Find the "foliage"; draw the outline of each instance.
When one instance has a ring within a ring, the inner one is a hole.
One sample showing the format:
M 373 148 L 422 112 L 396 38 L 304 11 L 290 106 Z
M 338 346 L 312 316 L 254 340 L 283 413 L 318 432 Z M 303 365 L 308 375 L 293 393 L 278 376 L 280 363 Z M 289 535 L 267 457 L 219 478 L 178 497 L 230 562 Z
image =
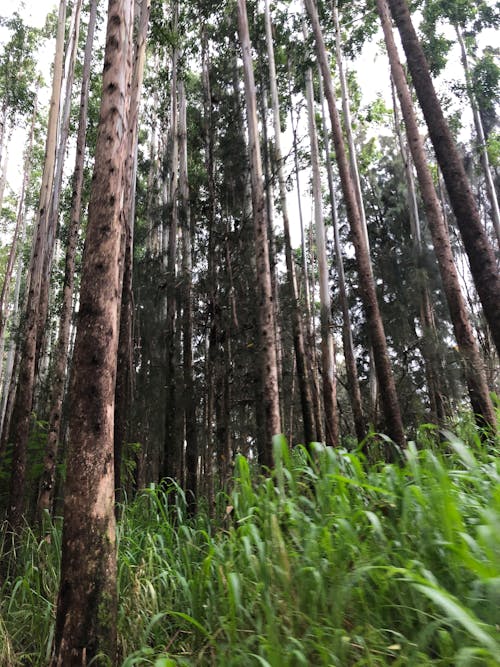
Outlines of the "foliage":
M 119 528 L 119 638 L 124 667 L 135 665 L 378 665 L 494 665 L 500 650 L 495 628 L 500 621 L 500 509 L 498 443 L 485 442 L 470 421 L 460 423 L 455 434 L 424 424 L 406 452 L 404 465 L 367 465 L 364 452 L 376 445 L 376 435 L 355 453 L 316 446 L 311 454 L 300 446 L 290 453 L 283 438 L 274 442 L 276 469 L 265 479 L 254 474 L 251 462 L 240 456 L 236 462 L 233 489 L 229 497 L 218 494 L 215 522 L 203 508 L 195 518 L 188 518 L 185 498 L 176 486 L 151 486 L 124 508 Z M 17 553 L 18 575 L 5 578 L 0 605 L 1 665 L 47 664 L 54 625 L 53 616 L 60 548 L 60 523 L 58 519 L 41 538 L 27 528 Z

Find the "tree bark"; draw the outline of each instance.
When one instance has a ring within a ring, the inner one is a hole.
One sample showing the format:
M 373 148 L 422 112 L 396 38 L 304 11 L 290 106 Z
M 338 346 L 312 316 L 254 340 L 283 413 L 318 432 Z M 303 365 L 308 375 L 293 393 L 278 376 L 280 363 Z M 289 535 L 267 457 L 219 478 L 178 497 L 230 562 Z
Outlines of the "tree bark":
M 468 316 L 452 252 L 449 236 L 428 165 L 422 141 L 419 132 L 410 92 L 398 54 L 392 31 L 388 8 L 385 0 L 377 0 L 377 7 L 381 20 L 391 67 L 391 71 L 398 95 L 406 128 L 408 142 L 416 169 L 429 226 L 453 325 L 455 335 L 462 358 L 472 408 L 482 424 L 488 424 L 494 428 L 496 421 L 494 411 L 489 394 L 484 367 Z
M 331 446 L 338 446 L 339 434 L 339 426 L 336 399 L 336 376 L 334 343 L 332 329 L 332 323 L 328 265 L 326 255 L 326 237 L 323 214 L 320 167 L 319 162 L 319 151 L 315 118 L 314 99 L 312 76 L 312 71 L 309 67 L 306 73 L 306 94 L 308 113 L 308 123 L 310 143 L 315 227 L 315 235 L 318 265 L 320 296 L 321 363 L 323 392 L 323 404 L 325 423 L 325 433 L 326 443 Z
M 79 667 L 92 661 L 101 652 L 114 664 L 116 656 L 116 619 L 117 611 L 113 449 L 114 400 L 116 375 L 119 313 L 122 288 L 120 283 L 124 226 L 122 207 L 129 141 L 128 117 L 131 77 L 133 0 L 109 0 L 101 103 L 93 180 L 91 189 L 87 233 L 83 259 L 81 293 L 69 396 L 70 410 L 68 440 L 67 475 L 65 489 L 61 576 L 56 615 L 54 667 Z
M 73 188 L 65 263 L 65 272 L 63 285 L 62 306 L 59 325 L 59 332 L 56 347 L 50 402 L 49 426 L 37 507 L 39 517 L 45 510 L 51 511 L 53 499 L 57 453 L 60 436 L 62 409 L 70 333 L 74 286 L 76 250 L 80 224 L 84 175 L 85 146 L 91 61 L 97 12 L 97 0 L 91 1 L 82 75 L 79 120 L 76 150 L 75 168 L 73 175 Z
M 262 454 L 261 465 L 272 466 L 272 437 L 281 432 L 275 329 L 268 247 L 266 214 L 262 177 L 262 167 L 259 142 L 254 76 L 245 0 L 238 0 L 238 17 L 239 35 L 242 49 L 248 129 L 255 245 L 257 272 L 260 354 L 262 387 L 262 400 L 265 415 L 266 447 Z
M 482 224 L 479 211 L 466 174 L 465 170 L 436 94 L 424 53 L 411 20 L 411 15 L 405 0 L 389 0 L 389 7 L 400 34 L 413 84 L 427 125 L 438 163 L 442 172 L 452 207 L 468 258 L 475 286 L 497 350 L 500 354 L 500 276 L 497 270 L 495 257 Z
M 23 338 L 20 356 L 19 376 L 11 423 L 16 425 L 11 430 L 13 453 L 7 520 L 12 529 L 17 531 L 22 517 L 25 491 L 28 441 L 34 388 L 38 313 L 43 267 L 46 245 L 47 221 L 52 190 L 56 152 L 56 142 L 61 85 L 66 7 L 65 0 L 60 1 L 52 93 L 47 134 L 44 166 L 41 185 L 39 207 L 28 280 L 25 321 L 23 332 Z
M 54 172 L 53 187 L 47 219 L 47 227 L 38 312 L 35 370 L 40 380 L 41 373 L 40 360 L 44 354 L 45 339 L 50 293 L 50 275 L 53 260 L 59 214 L 64 162 L 65 162 L 67 142 L 69 133 L 72 93 L 75 67 L 79 39 L 81 9 L 83 0 L 77 0 L 72 8 L 70 35 L 66 52 L 66 65 L 64 69 L 67 73 L 65 87 L 64 103 L 60 119 L 60 127 Z
M 135 197 L 137 174 L 138 144 L 138 120 L 146 51 L 146 43 L 150 11 L 150 0 L 136 1 L 135 10 L 138 15 L 136 30 L 128 129 L 129 135 L 129 144 L 126 168 L 127 172 L 123 210 L 125 223 L 124 236 L 124 266 L 118 349 L 117 376 L 115 395 L 114 447 L 115 467 L 115 483 L 116 499 L 121 500 L 122 481 L 121 476 L 123 446 L 127 438 L 130 411 L 132 407 L 134 376 L 133 343 L 133 296 L 132 287 L 133 265 L 133 246 L 135 211 Z
M 385 332 L 379 308 L 369 253 L 363 228 L 345 149 L 339 115 L 336 105 L 335 93 L 331 73 L 314 0 L 304 0 L 312 24 L 316 45 L 316 50 L 323 78 L 326 98 L 328 103 L 336 157 L 350 227 L 356 255 L 361 296 L 368 324 L 381 396 L 382 403 L 388 434 L 398 446 L 404 447 L 406 442 L 397 393 L 390 363 Z M 392 457 L 392 452 L 387 451 L 388 457 Z

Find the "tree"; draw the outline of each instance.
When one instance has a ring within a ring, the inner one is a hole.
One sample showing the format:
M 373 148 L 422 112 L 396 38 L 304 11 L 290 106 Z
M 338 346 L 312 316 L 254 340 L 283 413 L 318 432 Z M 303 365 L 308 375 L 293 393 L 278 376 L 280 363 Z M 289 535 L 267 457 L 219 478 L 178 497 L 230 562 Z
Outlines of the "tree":
M 114 495 L 113 425 L 119 314 L 121 296 L 122 236 L 125 230 L 121 207 L 124 194 L 127 156 L 129 149 L 128 113 L 131 78 L 133 0 L 111 0 L 109 5 L 100 114 L 93 179 L 90 198 L 88 224 L 83 260 L 81 292 L 69 398 L 70 410 L 66 483 L 65 487 L 61 574 L 56 617 L 54 666 L 83 665 L 103 652 L 113 663 L 116 650 L 116 571 Z
M 61 0 L 59 9 L 53 79 L 42 181 L 40 191 L 39 205 L 28 279 L 28 285 L 20 360 L 19 377 L 13 410 L 12 422 L 16 427 L 12 430 L 13 452 L 8 517 L 8 522 L 15 531 L 19 527 L 23 511 L 26 475 L 27 449 L 36 370 L 36 351 L 40 297 L 42 289 L 44 262 L 47 250 L 47 226 L 54 175 L 59 108 L 62 84 L 64 39 L 66 10 L 66 0 Z
M 60 437 L 62 410 L 72 314 L 76 256 L 78 233 L 80 227 L 84 173 L 85 146 L 91 61 L 97 12 L 97 0 L 91 0 L 82 75 L 78 130 L 69 227 L 65 261 L 65 271 L 63 287 L 63 299 L 55 357 L 50 402 L 49 426 L 44 459 L 44 468 L 40 482 L 38 505 L 39 515 L 45 510 L 51 511 L 55 482 L 55 475 L 57 454 Z
M 267 225 L 262 177 L 262 167 L 259 142 L 254 76 L 245 0 L 238 0 L 238 24 L 243 60 L 245 91 L 248 131 L 254 229 L 258 298 L 259 335 L 262 393 L 262 403 L 264 408 L 266 441 L 266 449 L 260 453 L 260 461 L 262 465 L 270 466 L 272 462 L 270 446 L 272 437 L 281 431 L 279 400 L 275 329 L 267 233 Z
M 325 423 L 325 434 L 327 445 L 337 445 L 339 440 L 339 427 L 336 396 L 336 375 L 334 342 L 333 338 L 329 276 L 326 254 L 326 238 L 322 206 L 321 178 L 319 160 L 319 150 L 315 117 L 312 69 L 309 67 L 306 73 L 306 95 L 308 110 L 308 122 L 311 156 L 313 198 L 314 204 L 315 236 L 318 267 L 320 294 L 321 364 L 323 392 L 323 404 Z
M 409 9 L 405 0 L 389 0 L 389 7 L 400 34 L 413 84 L 427 125 L 438 163 L 443 175 L 450 201 L 469 261 L 471 271 L 479 298 L 497 350 L 500 354 L 500 276 L 497 270 L 496 261 L 481 220 L 480 214 L 463 165 L 437 97 L 423 50 L 413 26 Z
M 280 203 L 283 222 L 285 253 L 288 287 L 288 296 L 290 303 L 295 355 L 299 388 L 301 400 L 304 434 L 306 443 L 313 441 L 315 437 L 311 390 L 307 370 L 303 329 L 300 315 L 295 263 L 292 253 L 286 187 L 283 165 L 283 156 L 281 146 L 281 127 L 279 103 L 272 35 L 272 27 L 268 0 L 265 1 L 265 23 L 267 51 L 269 62 L 269 79 L 273 113 L 275 158 L 277 165 Z
M 379 309 L 367 243 L 363 229 L 343 139 L 339 115 L 337 110 L 333 83 L 316 7 L 314 0 L 304 0 L 310 18 L 315 39 L 317 57 L 321 68 L 332 128 L 333 138 L 337 163 L 341 180 L 343 195 L 355 248 L 361 294 L 370 334 L 388 434 L 400 448 L 405 445 L 405 436 L 395 384 L 390 364 L 384 328 Z
M 494 410 L 489 394 L 483 363 L 473 333 L 462 294 L 448 234 L 430 172 L 412 106 L 411 96 L 401 64 L 398 58 L 396 47 L 392 33 L 388 11 L 384 0 L 377 0 L 377 5 L 382 24 L 393 77 L 400 101 L 407 132 L 408 140 L 421 188 L 424 204 L 451 316 L 457 342 L 463 358 L 465 375 L 474 412 L 479 416 L 480 420 L 494 428 L 496 422 Z

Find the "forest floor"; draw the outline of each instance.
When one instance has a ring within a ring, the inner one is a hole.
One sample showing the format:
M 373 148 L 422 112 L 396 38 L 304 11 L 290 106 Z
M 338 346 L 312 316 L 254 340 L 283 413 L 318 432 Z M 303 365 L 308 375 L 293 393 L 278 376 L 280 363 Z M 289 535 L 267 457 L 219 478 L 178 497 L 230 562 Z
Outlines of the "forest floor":
M 299 445 L 290 452 L 283 439 L 274 442 L 276 466 L 269 478 L 260 477 L 245 458 L 236 459 L 232 491 L 217 495 L 214 519 L 201 506 L 195 518 L 189 518 L 185 500 L 178 488 L 150 487 L 124 508 L 118 528 L 119 664 L 164 667 L 204 665 L 252 667 L 387 665 L 491 666 L 500 664 L 500 470 L 498 442 L 483 442 L 472 425 L 439 434 L 427 424 L 405 453 L 402 465 L 367 462 L 366 451 L 373 461 L 374 440 L 357 453 L 318 447 L 312 455 Z M 43 539 L 27 528 L 17 556 L 18 572 L 2 585 L 0 603 L 0 666 L 47 665 L 52 643 L 60 548 L 60 521 L 55 521 Z

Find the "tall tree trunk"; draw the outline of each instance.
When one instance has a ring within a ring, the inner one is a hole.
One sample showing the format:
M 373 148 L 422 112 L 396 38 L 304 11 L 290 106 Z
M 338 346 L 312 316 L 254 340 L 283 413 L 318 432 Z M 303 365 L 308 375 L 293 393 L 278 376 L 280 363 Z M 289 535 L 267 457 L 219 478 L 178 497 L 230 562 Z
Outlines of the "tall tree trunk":
M 183 295 L 183 388 L 184 392 L 183 399 L 186 448 L 186 481 L 185 488 L 189 507 L 193 512 L 196 506 L 197 486 L 198 451 L 196 412 L 196 399 L 193 369 L 193 352 L 192 348 L 193 330 L 192 261 L 192 237 L 194 229 L 191 219 L 189 193 L 187 135 L 187 108 L 185 86 L 182 78 L 179 82 L 179 189 L 180 195 L 179 218 L 182 231 L 182 248 L 183 252 L 182 265 Z
M 25 155 L 23 180 L 17 208 L 16 224 L 5 272 L 4 279 L 0 296 L 0 344 L 3 351 L 7 313 L 8 301 L 13 270 L 18 251 L 19 240 L 23 236 L 26 222 L 25 217 L 25 202 L 26 192 L 29 182 L 30 170 L 32 155 L 34 133 L 37 113 L 38 101 L 38 89 L 35 98 L 27 150 Z M 4 356 L 0 355 L 0 364 Z
M 437 349 L 438 343 L 434 314 L 428 284 L 428 276 L 425 268 L 421 232 L 421 227 L 413 169 L 401 131 L 401 123 L 396 99 L 396 95 L 393 78 L 391 74 L 391 87 L 395 128 L 400 148 L 400 153 L 404 164 L 411 232 L 417 259 L 417 279 L 419 283 L 420 299 L 420 311 L 419 316 L 422 333 L 420 340 L 420 347 L 424 362 L 431 413 L 435 422 L 440 423 L 446 415 L 440 380 L 440 361 Z
M 290 84 L 290 71 L 289 73 L 288 83 L 289 85 L 290 115 L 293 138 L 294 168 L 297 196 L 297 202 L 301 237 L 302 269 L 305 309 L 305 336 L 307 343 L 307 360 L 309 375 L 311 379 L 311 387 L 315 441 L 324 442 L 323 420 L 317 367 L 316 346 L 313 329 L 313 319 L 311 304 L 311 291 L 307 258 L 306 238 L 303 219 L 299 161 L 298 156 L 297 131 L 299 119 L 295 123 L 293 109 L 293 102 Z M 297 285 L 298 298 L 300 291 Z
M 56 346 L 50 403 L 49 425 L 37 508 L 40 516 L 46 510 L 50 511 L 52 507 L 58 444 L 60 439 L 61 421 L 71 322 L 74 285 L 76 251 L 81 215 L 84 174 L 85 146 L 91 61 L 97 11 L 97 0 L 91 0 L 82 75 L 79 121 L 77 139 L 75 166 L 73 177 L 73 188 L 65 263 L 65 272 L 63 286 L 62 306 L 59 325 L 59 332 Z
M 299 304 L 295 265 L 292 252 L 285 177 L 283 167 L 283 156 L 281 146 L 281 129 L 279 101 L 276 79 L 276 72 L 269 5 L 269 0 L 265 0 L 265 18 L 266 40 L 269 63 L 269 77 L 273 116 L 275 157 L 277 165 L 281 211 L 283 220 L 285 255 L 287 271 L 287 278 L 288 296 L 291 310 L 292 330 L 299 389 L 301 401 L 304 435 L 306 444 L 312 442 L 315 438 L 311 390 L 308 376 L 303 331 Z
M 314 0 L 305 0 L 307 11 L 310 17 L 315 38 L 317 54 L 322 73 L 329 110 L 336 156 L 346 208 L 357 260 L 361 296 L 368 324 L 388 435 L 401 447 L 405 447 L 405 438 L 399 403 L 389 358 L 384 328 L 379 308 L 370 258 L 345 149 L 339 115 L 336 105 L 335 93 L 330 69 L 316 7 Z
M 115 462 L 115 487 L 117 500 L 121 500 L 122 481 L 121 477 L 122 463 L 122 450 L 127 437 L 130 413 L 132 405 L 134 375 L 133 370 L 133 297 L 132 286 L 133 264 L 133 244 L 135 212 L 135 198 L 138 151 L 138 119 L 146 53 L 146 42 L 150 10 L 150 0 L 135 1 L 135 10 L 138 15 L 136 29 L 128 130 L 129 134 L 129 146 L 126 166 L 127 174 L 123 207 L 123 216 L 125 223 L 123 243 L 124 248 L 123 286 L 120 316 L 117 370 L 117 378 L 115 392 L 114 452 Z
M 257 277 L 260 355 L 262 386 L 262 403 L 264 407 L 267 446 L 264 451 L 260 463 L 265 466 L 272 466 L 272 437 L 281 432 L 275 329 L 268 247 L 267 226 L 262 178 L 262 167 L 259 142 L 254 76 L 245 0 L 238 0 L 238 19 L 239 33 L 242 50 L 248 128 L 251 180 Z
M 480 417 L 480 421 L 495 427 L 495 415 L 489 394 L 483 362 L 476 343 L 467 313 L 453 256 L 448 233 L 428 166 L 414 111 L 410 92 L 398 54 L 392 31 L 388 8 L 385 0 L 377 0 L 377 6 L 381 20 L 394 82 L 397 90 L 405 123 L 409 145 L 417 173 L 427 218 L 432 237 L 457 343 L 463 360 L 463 366 L 473 410 Z
M 437 97 L 424 53 L 411 20 L 411 15 L 405 0 L 389 0 L 388 4 L 400 34 L 408 65 L 417 96 L 425 118 L 438 163 L 442 172 L 452 207 L 468 258 L 474 282 L 498 352 L 500 353 L 500 276 L 497 270 L 494 254 L 481 221 L 480 214 L 463 165 Z
M 461 60 L 464 71 L 467 91 L 472 111 L 478 149 L 480 154 L 480 159 L 483 170 L 486 185 L 486 189 L 491 208 L 491 217 L 498 245 L 500 250 L 500 213 L 497 195 L 490 167 L 485 135 L 478 107 L 473 88 L 472 79 L 469 68 L 466 48 L 462 33 L 458 25 L 454 25 L 461 51 Z
M 334 233 L 334 243 L 339 286 L 339 298 L 343 319 L 342 331 L 343 349 L 346 367 L 348 389 L 353 416 L 355 431 L 358 441 L 362 441 L 366 435 L 366 425 L 363 410 L 361 392 L 356 363 L 352 333 L 352 328 L 347 293 L 339 231 L 336 196 L 333 179 L 333 171 L 330 153 L 329 136 L 326 119 L 323 87 L 320 74 L 319 86 L 321 106 L 322 124 L 324 139 L 325 162 L 326 164 L 331 205 L 332 224 Z
M 329 273 L 326 255 L 326 236 L 324 224 L 322 201 L 321 178 L 319 160 L 319 152 L 315 116 L 312 71 L 309 67 L 306 73 L 306 94 L 308 113 L 308 121 L 310 144 L 315 227 L 315 235 L 318 264 L 320 295 L 321 362 L 323 393 L 323 404 L 325 419 L 325 428 L 326 444 L 333 446 L 338 444 L 339 436 L 339 426 L 336 399 L 336 376 L 334 343 L 332 330 L 333 326 L 332 322 L 329 280 Z
M 336 68 L 339 76 L 345 136 L 347 140 L 349 161 L 352 179 L 355 190 L 361 221 L 366 240 L 368 250 L 370 254 L 370 245 L 362 191 L 353 132 L 349 96 L 349 91 L 344 68 L 339 17 L 338 16 L 338 0 L 332 0 L 332 12 L 334 20 L 335 32 L 336 60 Z M 371 419 L 375 424 L 377 419 L 378 393 L 378 384 L 373 351 L 370 346 L 369 355 L 369 390 Z
M 166 346 L 166 376 L 165 443 L 165 463 L 163 475 L 179 481 L 179 476 L 181 460 L 181 447 L 176 430 L 176 425 L 178 417 L 177 393 L 176 388 L 177 381 L 176 362 L 176 322 L 177 300 L 176 296 L 177 262 L 178 210 L 178 175 L 179 153 L 178 120 L 178 90 L 177 85 L 179 52 L 175 46 L 172 57 L 171 104 L 171 148 L 170 181 L 168 191 L 168 208 L 170 220 L 168 239 L 168 247 L 163 249 L 166 253 L 167 267 L 167 281 L 166 326 L 165 330 Z M 172 21 L 176 30 L 178 19 L 178 0 L 173 0 L 172 5 L 173 16 Z
M 44 353 L 45 337 L 49 306 L 50 276 L 54 253 L 59 215 L 63 173 L 70 122 L 71 105 L 75 66 L 79 40 L 81 8 L 83 0 L 77 0 L 72 8 L 70 35 L 66 52 L 66 77 L 64 101 L 60 122 L 58 145 L 54 173 L 53 186 L 47 220 L 47 234 L 42 273 L 38 311 L 37 335 L 35 368 L 40 378 L 40 360 Z
M 25 320 L 20 358 L 19 377 L 11 423 L 16 425 L 12 430 L 13 453 L 8 511 L 8 523 L 15 531 L 19 526 L 23 511 L 26 478 L 27 450 L 34 387 L 38 313 L 43 267 L 46 245 L 47 224 L 53 181 L 56 152 L 56 143 L 59 107 L 61 88 L 66 4 L 66 0 L 61 0 L 59 10 L 52 92 L 46 143 L 45 158 L 40 194 L 40 199 L 28 283 Z
M 92 661 L 101 651 L 114 664 L 116 655 L 116 620 L 117 610 L 114 494 L 113 428 L 119 316 L 122 287 L 120 283 L 124 226 L 122 207 L 129 142 L 128 117 L 131 79 L 133 0 L 110 0 L 108 17 L 100 114 L 94 171 L 90 197 L 88 226 L 83 259 L 81 292 L 70 389 L 70 408 L 62 549 L 61 577 L 57 606 L 54 667 L 79 667 Z

